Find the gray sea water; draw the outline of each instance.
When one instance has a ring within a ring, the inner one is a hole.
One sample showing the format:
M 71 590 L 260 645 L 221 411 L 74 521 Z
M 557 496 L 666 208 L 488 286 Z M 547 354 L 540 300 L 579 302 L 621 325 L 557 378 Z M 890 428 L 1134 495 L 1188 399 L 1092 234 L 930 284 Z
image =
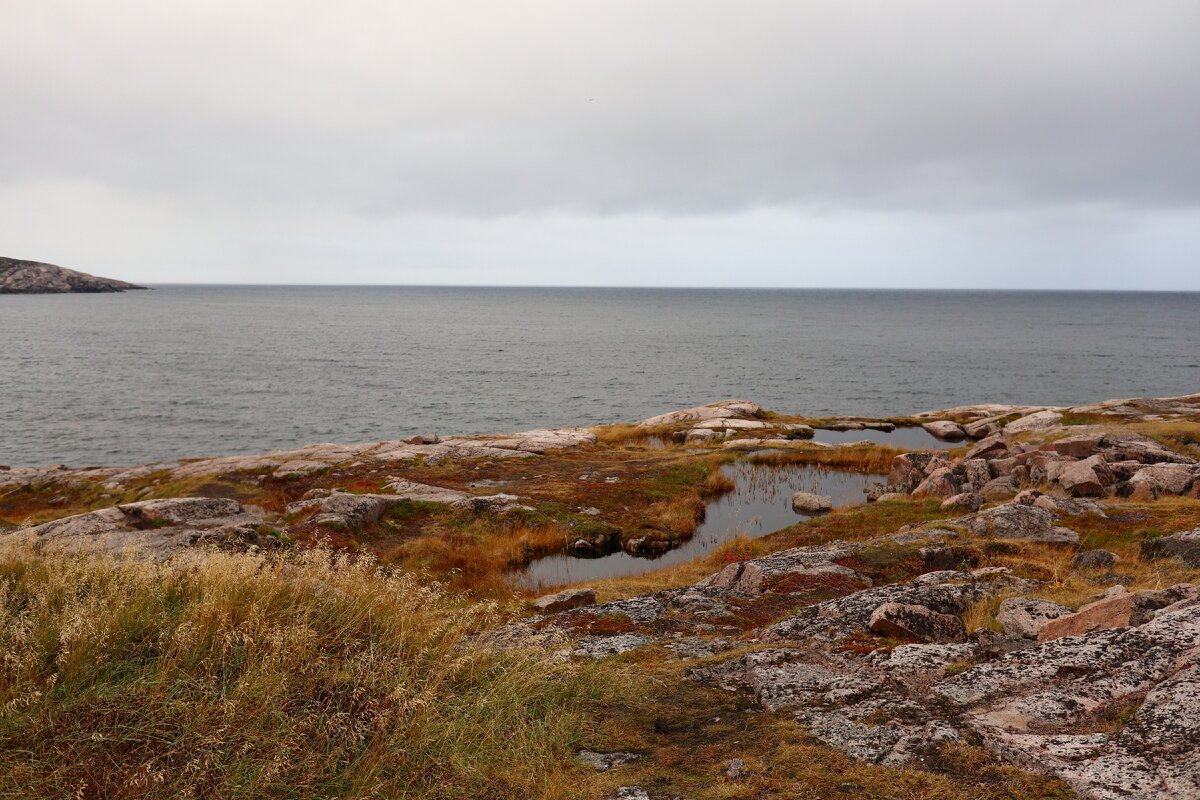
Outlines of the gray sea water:
M 1125 396 L 1200 392 L 1200 294 L 758 290 L 159 286 L 155 291 L 110 295 L 0 296 L 0 464 L 130 464 L 177 457 L 257 452 L 325 441 L 350 442 L 402 437 L 421 432 L 468 433 L 627 420 L 723 398 L 743 396 L 775 409 L 810 414 L 890 415 L 971 402 L 1069 404 Z

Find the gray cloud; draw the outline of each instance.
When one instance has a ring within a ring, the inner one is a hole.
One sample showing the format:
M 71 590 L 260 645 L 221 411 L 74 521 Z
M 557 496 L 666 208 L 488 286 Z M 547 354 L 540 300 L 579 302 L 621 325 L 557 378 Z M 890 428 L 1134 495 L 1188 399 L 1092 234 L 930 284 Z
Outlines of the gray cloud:
M 311 241 L 310 253 L 357 255 L 384 277 L 390 268 L 442 270 L 470 255 L 510 264 L 521 259 L 444 240 L 419 253 L 394 237 L 437 228 L 487 237 L 502 229 L 541 243 L 559 259 L 581 245 L 557 240 L 538 215 L 577 219 L 583 228 L 649 235 L 645 220 L 655 220 L 667 238 L 697 217 L 720 217 L 735 242 L 763 233 L 763 219 L 800 215 L 791 238 L 768 237 L 782 254 L 810 232 L 849 228 L 855 251 L 863 234 L 905 240 L 890 226 L 897 221 L 941 230 L 920 247 L 958 249 L 956 229 L 971 231 L 977 248 L 993 233 L 1011 250 L 1038 233 L 1039 220 L 1086 219 L 1088 231 L 1053 232 L 1075 265 L 1093 249 L 1080 243 L 1102 226 L 1125 245 L 1169 224 L 1145 216 L 1195 214 L 1200 196 L 1200 47 L 1200 3 L 1091 0 L 991 3 L 925 2 L 575 2 L 571 0 L 496 3 L 150 2 L 68 0 L 10 6 L 0 25 L 0 99 L 8 120 L 0 129 L 0 210 L 75 208 L 61 224 L 97 227 L 116 212 L 88 207 L 88 198 L 128 210 L 127 236 L 98 231 L 91 254 L 134 253 L 135 266 L 152 260 L 146 239 L 194 240 L 199 249 L 255 248 L 265 269 L 299 241 Z M 1173 266 L 1194 242 L 1173 234 L 1131 247 L 1130 257 L 1152 250 L 1172 281 L 1185 273 Z M 51 240 L 51 226 L 33 219 L 14 241 L 29 248 Z M 592 268 L 592 283 L 608 282 L 603 263 L 621 257 L 611 245 Z M 823 254 L 837 253 L 838 236 L 821 234 Z M 682 260 L 689 249 L 673 242 L 663 250 Z

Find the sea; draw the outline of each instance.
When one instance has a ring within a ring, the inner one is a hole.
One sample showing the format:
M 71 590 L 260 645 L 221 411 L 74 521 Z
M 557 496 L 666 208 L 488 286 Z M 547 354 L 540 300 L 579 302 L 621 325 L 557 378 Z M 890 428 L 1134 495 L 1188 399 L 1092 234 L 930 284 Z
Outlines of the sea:
M 1200 392 L 1200 294 L 1093 292 L 361 287 L 161 285 L 151 291 L 104 295 L 0 296 L 0 465 L 128 465 L 186 457 L 262 452 L 321 442 L 363 442 L 430 433 L 449 435 L 626 421 L 726 398 L 750 398 L 772 409 L 809 415 L 844 414 L 886 416 L 976 402 L 1069 405 L 1111 398 Z

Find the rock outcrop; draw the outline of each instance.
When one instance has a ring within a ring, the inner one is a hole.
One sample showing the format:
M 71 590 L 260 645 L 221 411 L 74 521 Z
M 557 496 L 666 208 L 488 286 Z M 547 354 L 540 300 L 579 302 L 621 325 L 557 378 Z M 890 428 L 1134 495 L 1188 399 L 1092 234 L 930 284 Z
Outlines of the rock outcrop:
M 90 293 L 110 293 L 131 290 L 141 290 L 147 288 L 121 281 L 95 276 L 45 263 L 0 257 L 0 294 Z
M 194 546 L 213 545 L 226 549 L 275 548 L 282 542 L 269 533 L 261 533 L 262 518 L 243 510 L 240 504 L 232 500 L 195 497 L 145 501 L 127 504 L 72 516 L 5 534 L 4 538 L 28 543 L 41 552 L 75 552 L 138 556 L 161 560 Z

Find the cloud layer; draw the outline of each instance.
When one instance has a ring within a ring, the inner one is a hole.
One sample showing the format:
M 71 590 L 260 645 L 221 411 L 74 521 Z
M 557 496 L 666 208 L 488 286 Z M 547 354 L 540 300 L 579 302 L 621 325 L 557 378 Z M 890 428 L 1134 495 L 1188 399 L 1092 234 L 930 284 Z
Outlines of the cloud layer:
M 408 3 L 382 2 L 75 2 L 27 3 L 4 11 L 0 34 L 0 98 L 8 121 L 0 129 L 0 213 L 21 223 L 0 240 L 8 256 L 71 260 L 70 266 L 148 280 L 364 280 L 385 282 L 602 283 L 713 283 L 750 266 L 773 282 L 829 285 L 831 266 L 843 269 L 841 284 L 993 285 L 980 271 L 1045 257 L 1029 274 L 1071 285 L 1085 269 L 1104 286 L 1129 286 L 1127 270 L 1136 263 L 1152 287 L 1200 288 L 1195 269 L 1200 127 L 1200 3 L 1151 0 L 1135 4 L 1090 0 L 989 4 L 956 2 L 610 2 Z M 646 282 L 645 261 L 655 253 L 658 279 Z

